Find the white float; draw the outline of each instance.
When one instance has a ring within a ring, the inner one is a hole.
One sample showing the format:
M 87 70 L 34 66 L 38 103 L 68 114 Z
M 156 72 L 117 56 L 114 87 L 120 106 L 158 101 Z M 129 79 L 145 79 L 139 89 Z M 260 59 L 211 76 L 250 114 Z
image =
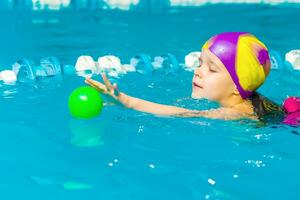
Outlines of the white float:
M 120 58 L 117 57 L 113 55 L 104 55 L 106 56 L 99 57 L 97 62 L 98 66 L 98 71 L 115 71 L 119 73 L 124 73 L 124 69 L 123 71 L 122 66 Z
M 199 62 L 199 58 L 201 54 L 201 52 L 191 52 L 185 56 L 185 69 L 189 71 L 192 71 L 198 67 L 199 67 L 200 63 Z
M 129 64 L 123 64 L 122 66 L 123 70 L 125 70 L 127 72 L 135 72 L 136 71 L 135 67 Z
M 91 56 L 83 55 L 79 57 L 78 58 L 75 65 L 75 70 L 76 70 L 78 75 L 81 76 L 85 77 L 98 72 L 98 70 L 94 61 L 92 57 Z M 86 72 L 88 71 L 92 72 L 90 73 Z
M 300 70 L 300 50 L 293 50 L 289 51 L 289 52 L 285 54 L 285 60 L 289 63 L 290 63 L 293 68 L 293 69 L 298 70 Z
M 0 72 L 0 80 L 1 80 L 6 84 L 14 84 L 17 80 L 16 74 L 11 70 L 4 70 Z

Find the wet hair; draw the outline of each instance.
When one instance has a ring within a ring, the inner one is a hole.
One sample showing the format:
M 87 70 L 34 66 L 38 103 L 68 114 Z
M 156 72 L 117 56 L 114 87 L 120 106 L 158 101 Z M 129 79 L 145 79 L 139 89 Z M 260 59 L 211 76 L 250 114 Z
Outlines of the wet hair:
M 282 107 L 269 99 L 267 97 L 263 96 L 257 92 L 254 92 L 248 99 L 250 100 L 253 106 L 255 114 L 258 116 L 259 121 L 265 124 L 276 123 L 280 123 L 284 119 L 285 113 Z

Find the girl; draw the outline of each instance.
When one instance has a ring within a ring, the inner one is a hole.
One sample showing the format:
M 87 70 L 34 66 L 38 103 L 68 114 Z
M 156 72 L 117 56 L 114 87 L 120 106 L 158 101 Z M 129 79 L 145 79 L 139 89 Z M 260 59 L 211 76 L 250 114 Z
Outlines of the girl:
M 252 34 L 244 32 L 226 32 L 217 35 L 211 38 L 203 45 L 201 55 L 199 59 L 201 65 L 194 72 L 194 76 L 192 80 L 192 98 L 205 98 L 219 103 L 220 107 L 216 109 L 204 110 L 191 110 L 184 108 L 160 104 L 133 97 L 119 91 L 116 84 L 112 85 L 104 73 L 102 76 L 104 84 L 87 77 L 85 82 L 105 94 L 110 96 L 117 101 L 126 107 L 139 111 L 159 115 L 165 115 L 189 117 L 204 117 L 218 119 L 232 120 L 244 118 L 259 120 L 263 122 L 273 121 L 282 121 L 284 114 L 283 108 L 266 98 L 255 92 L 264 82 L 270 71 L 270 59 L 266 46 Z

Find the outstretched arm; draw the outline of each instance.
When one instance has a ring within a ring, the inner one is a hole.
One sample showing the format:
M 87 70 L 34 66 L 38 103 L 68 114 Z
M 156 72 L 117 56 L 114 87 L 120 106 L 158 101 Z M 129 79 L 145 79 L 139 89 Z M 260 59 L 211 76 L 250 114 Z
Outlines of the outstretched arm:
M 252 118 L 231 108 L 222 108 L 206 110 L 198 111 L 200 110 L 192 110 L 174 106 L 160 104 L 130 96 L 124 93 L 120 92 L 116 84 L 112 85 L 107 78 L 105 74 L 102 74 L 102 78 L 105 84 L 97 81 L 90 78 L 86 78 L 85 82 L 95 88 L 99 91 L 111 97 L 118 102 L 124 106 L 131 109 L 156 115 L 161 115 L 181 117 L 203 117 L 216 119 L 220 119 L 231 120 L 243 118 Z
M 124 106 L 128 108 L 143 112 L 150 113 L 156 115 L 174 115 L 181 114 L 189 112 L 194 112 L 191 110 L 174 106 L 160 104 L 141 99 L 127 95 L 127 94 L 120 92 L 116 84 L 112 85 L 108 79 L 107 78 L 105 74 L 102 74 L 102 78 L 105 84 L 103 84 L 90 78 L 86 78 L 85 82 L 95 88 L 99 91 L 111 97 L 115 100 L 120 103 Z
M 139 111 L 153 114 L 158 115 L 179 115 L 184 113 L 193 112 L 193 110 L 191 110 L 179 107 L 167 105 L 160 104 L 141 99 L 127 95 L 123 93 L 120 93 L 119 99 L 126 107 Z

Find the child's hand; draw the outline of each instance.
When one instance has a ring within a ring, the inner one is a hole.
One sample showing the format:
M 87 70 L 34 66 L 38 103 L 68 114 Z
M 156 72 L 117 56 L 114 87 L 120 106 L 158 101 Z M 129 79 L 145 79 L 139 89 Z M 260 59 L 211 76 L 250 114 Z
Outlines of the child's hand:
M 113 86 L 111 83 L 107 78 L 106 74 L 102 73 L 104 74 L 101 74 L 103 80 L 105 84 L 102 83 L 92 79 L 88 77 L 85 79 L 85 83 L 86 83 L 93 87 L 99 91 L 107 95 L 108 95 L 116 100 L 120 100 L 118 98 L 120 94 L 120 92 L 117 86 L 117 84 L 113 84 Z

